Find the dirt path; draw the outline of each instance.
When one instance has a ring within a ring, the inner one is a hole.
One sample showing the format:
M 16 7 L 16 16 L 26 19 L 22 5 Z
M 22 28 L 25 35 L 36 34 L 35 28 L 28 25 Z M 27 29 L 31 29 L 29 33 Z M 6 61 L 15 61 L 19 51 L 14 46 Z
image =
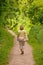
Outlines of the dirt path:
M 24 54 L 22 55 L 19 54 L 21 53 L 19 48 L 19 44 L 17 40 L 17 36 L 10 30 L 8 30 L 14 37 L 15 35 L 14 42 L 14 46 L 11 51 L 10 55 L 10 59 L 8 60 L 10 60 L 8 65 L 34 65 L 35 64 L 32 53 L 32 48 L 29 44 L 25 43 L 24 50 Z

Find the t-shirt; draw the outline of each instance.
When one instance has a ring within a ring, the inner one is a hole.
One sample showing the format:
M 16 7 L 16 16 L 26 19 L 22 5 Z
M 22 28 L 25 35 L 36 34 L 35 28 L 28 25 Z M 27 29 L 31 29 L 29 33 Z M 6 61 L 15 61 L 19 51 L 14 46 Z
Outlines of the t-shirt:
M 27 35 L 25 30 L 20 30 L 18 31 L 19 37 L 19 38 L 23 39 L 27 39 Z

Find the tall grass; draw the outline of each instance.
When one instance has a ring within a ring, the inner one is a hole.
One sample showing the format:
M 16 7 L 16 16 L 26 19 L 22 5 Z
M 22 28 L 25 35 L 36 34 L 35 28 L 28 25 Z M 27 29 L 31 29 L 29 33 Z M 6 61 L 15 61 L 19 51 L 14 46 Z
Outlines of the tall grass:
M 29 36 L 29 42 L 31 46 L 32 44 L 33 49 L 33 53 L 36 64 L 34 65 L 43 65 L 43 26 L 41 25 L 39 26 L 34 26 L 31 28 L 28 38 Z
M 13 39 L 12 35 L 9 35 L 11 34 L 7 32 L 4 28 L 0 27 L 0 65 L 7 65 L 9 57 L 9 55 L 10 51 L 13 46 Z

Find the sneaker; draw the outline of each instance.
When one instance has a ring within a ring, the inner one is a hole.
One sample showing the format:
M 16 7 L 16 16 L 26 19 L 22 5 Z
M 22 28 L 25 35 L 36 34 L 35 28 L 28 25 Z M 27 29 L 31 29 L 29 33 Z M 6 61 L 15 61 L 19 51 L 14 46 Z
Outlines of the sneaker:
M 22 51 L 21 55 L 24 54 L 24 51 Z

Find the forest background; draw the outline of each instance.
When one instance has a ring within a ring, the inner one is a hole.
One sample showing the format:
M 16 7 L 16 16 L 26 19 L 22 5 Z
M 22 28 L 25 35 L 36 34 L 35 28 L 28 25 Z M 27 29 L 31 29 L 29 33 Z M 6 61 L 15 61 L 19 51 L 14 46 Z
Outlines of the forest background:
M 17 31 L 19 30 L 19 26 L 22 24 L 23 24 L 26 31 L 28 35 L 29 41 L 28 41 L 31 46 L 32 46 L 34 50 L 33 51 L 33 55 L 36 62 L 36 64 L 34 65 L 43 65 L 43 0 L 39 1 L 41 0 L 0 0 L 0 65 L 7 65 L 8 61 L 9 56 L 8 58 L 8 56 L 10 51 L 13 46 L 13 36 L 9 33 L 7 33 L 9 32 L 5 29 L 8 28 L 13 31 L 15 31 L 13 32 L 17 34 L 18 32 Z

